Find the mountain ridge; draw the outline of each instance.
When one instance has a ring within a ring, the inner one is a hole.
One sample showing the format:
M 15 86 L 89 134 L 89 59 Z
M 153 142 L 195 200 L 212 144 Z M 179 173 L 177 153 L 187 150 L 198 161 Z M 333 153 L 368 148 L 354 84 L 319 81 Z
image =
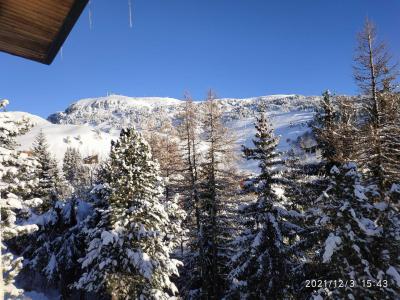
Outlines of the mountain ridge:
M 162 115 L 167 115 L 172 119 L 176 119 L 183 108 L 184 101 L 178 99 L 166 97 L 129 97 L 121 95 L 110 95 L 110 96 L 94 98 L 88 98 L 76 101 L 70 105 L 62 112 L 56 112 L 46 119 L 55 124 L 89 125 L 98 127 L 104 130 L 117 127 L 119 129 L 127 125 L 133 125 L 140 128 L 142 123 L 147 119 L 152 118 L 158 118 Z M 321 96 L 307 96 L 292 94 L 286 95 L 272 95 L 244 98 L 226 98 L 216 99 L 224 112 L 226 118 L 231 119 L 249 116 L 253 116 L 261 105 L 268 111 L 278 111 L 311 110 L 315 108 Z M 201 111 L 204 101 L 194 101 Z

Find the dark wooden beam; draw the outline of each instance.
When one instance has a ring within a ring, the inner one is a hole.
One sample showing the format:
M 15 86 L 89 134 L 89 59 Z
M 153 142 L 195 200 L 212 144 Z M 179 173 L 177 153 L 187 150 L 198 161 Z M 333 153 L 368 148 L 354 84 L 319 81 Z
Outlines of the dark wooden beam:
M 6 52 L 15 55 L 46 64 L 51 64 L 85 7 L 89 0 L 0 0 L 0 51 Z
M 74 3 L 70 11 L 58 33 L 56 37 L 51 44 L 47 53 L 47 57 L 45 58 L 44 63 L 50 65 L 56 56 L 64 42 L 68 36 L 84 9 L 89 0 L 78 0 L 74 2 Z

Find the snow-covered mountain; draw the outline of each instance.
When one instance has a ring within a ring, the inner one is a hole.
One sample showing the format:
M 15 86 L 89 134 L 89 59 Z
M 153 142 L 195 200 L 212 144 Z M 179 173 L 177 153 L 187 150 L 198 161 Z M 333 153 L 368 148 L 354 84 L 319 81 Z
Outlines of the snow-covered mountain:
M 143 120 L 152 116 L 154 117 L 162 113 L 166 113 L 172 116 L 182 104 L 181 100 L 171 98 L 149 97 L 140 98 L 138 97 L 129 97 L 118 95 L 113 95 L 105 97 L 84 99 L 76 102 L 71 105 L 63 112 L 59 112 L 49 116 L 48 119 L 51 123 L 60 124 L 91 125 L 100 128 L 104 131 L 111 129 L 135 125 L 140 128 Z
M 84 156 L 98 154 L 102 157 L 106 156 L 110 148 L 110 141 L 118 136 L 120 128 L 131 126 L 141 129 L 143 123 L 152 120 L 157 121 L 163 118 L 169 118 L 176 124 L 179 120 L 179 114 L 182 110 L 184 102 L 178 99 L 154 97 L 129 97 L 117 95 L 113 95 L 105 97 L 80 100 L 70 105 L 64 112 L 60 112 L 50 115 L 47 121 L 39 117 L 26 114 L 25 116 L 32 119 L 36 126 L 26 134 L 20 137 L 19 140 L 21 151 L 30 149 L 36 135 L 42 130 L 47 137 L 52 152 L 61 160 L 67 147 L 79 148 Z M 309 130 L 307 123 L 313 116 L 316 105 L 320 98 L 315 96 L 287 95 L 274 95 L 240 99 L 229 98 L 218 99 L 221 108 L 225 111 L 224 120 L 238 139 L 238 151 L 240 143 L 250 145 L 254 132 L 253 121 L 258 109 L 261 105 L 267 110 L 277 134 L 281 136 L 280 150 L 284 151 L 288 149 L 298 137 Z M 204 103 L 200 101 L 195 103 L 201 112 Z M 248 169 L 253 167 L 246 164 L 243 168 Z
M 60 124 L 91 125 L 106 130 L 110 128 L 118 128 L 135 125 L 140 128 L 143 122 L 151 118 L 169 117 L 173 119 L 177 118 L 180 112 L 183 108 L 183 101 L 171 98 L 137 97 L 129 97 L 117 95 L 111 95 L 106 97 L 85 99 L 76 102 L 69 106 L 64 112 L 60 112 L 50 115 L 48 119 L 51 123 Z M 297 110 L 305 110 L 313 109 L 319 98 L 314 96 L 286 95 L 273 95 L 271 96 L 265 96 L 241 99 L 228 98 L 218 99 L 222 109 L 226 112 L 226 119 L 240 119 L 253 116 L 259 106 L 262 105 L 269 111 L 274 112 L 287 112 Z M 200 110 L 203 105 L 202 101 L 196 102 Z

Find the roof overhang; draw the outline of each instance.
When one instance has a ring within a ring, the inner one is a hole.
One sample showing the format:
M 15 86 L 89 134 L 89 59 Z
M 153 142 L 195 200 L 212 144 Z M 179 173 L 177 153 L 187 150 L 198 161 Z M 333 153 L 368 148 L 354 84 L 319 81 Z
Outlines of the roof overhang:
M 46 64 L 51 64 L 65 40 L 70 32 L 87 4 L 88 0 L 0 0 L 0 51 L 6 52 L 11 54 Z

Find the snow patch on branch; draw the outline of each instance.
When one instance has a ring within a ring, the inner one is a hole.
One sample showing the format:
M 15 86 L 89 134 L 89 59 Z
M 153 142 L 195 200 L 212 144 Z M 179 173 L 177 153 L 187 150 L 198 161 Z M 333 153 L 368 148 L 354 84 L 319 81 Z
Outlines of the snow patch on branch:
M 103 231 L 101 234 L 102 243 L 103 245 L 107 245 L 111 243 L 114 243 L 114 239 L 115 241 L 117 237 L 112 233 L 108 231 Z
M 377 226 L 373 221 L 369 219 L 364 217 L 358 218 L 355 213 L 353 209 L 351 209 L 350 212 L 352 217 L 357 223 L 360 229 L 368 236 L 376 236 L 381 234 L 382 230 L 382 228 Z
M 392 276 L 394 280 L 395 280 L 398 287 L 400 287 L 400 275 L 397 271 L 393 266 L 390 266 L 386 272 L 388 275 Z
M 336 236 L 332 233 L 330 233 L 330 234 L 325 242 L 325 251 L 323 255 L 323 263 L 326 263 L 330 261 L 332 256 L 334 252 L 338 247 L 341 243 L 342 241 L 340 237 Z

